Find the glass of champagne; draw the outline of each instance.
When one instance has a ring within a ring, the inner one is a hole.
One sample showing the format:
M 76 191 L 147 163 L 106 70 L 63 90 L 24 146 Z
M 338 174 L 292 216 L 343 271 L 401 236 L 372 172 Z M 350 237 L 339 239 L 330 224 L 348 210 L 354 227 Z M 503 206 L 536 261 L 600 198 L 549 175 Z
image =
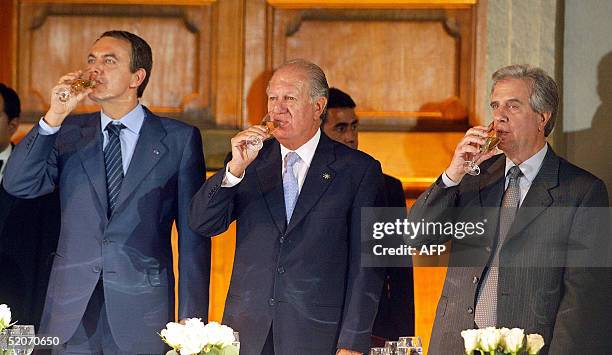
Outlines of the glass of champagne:
M 29 355 L 33 352 L 34 348 L 34 339 L 32 339 L 35 335 L 35 330 L 33 325 L 13 325 L 10 330 L 11 332 L 11 336 L 19 338 L 19 345 L 14 347 L 12 350 L 14 355 Z
M 484 144 L 479 147 L 479 153 L 474 154 L 470 161 L 464 161 L 464 170 L 468 175 L 476 176 L 480 174 L 480 169 L 476 162 L 482 155 L 486 154 L 495 149 L 500 142 L 500 138 L 496 136 L 496 132 L 493 128 L 494 126 L 494 122 L 491 122 L 487 128 L 488 135 L 486 139 Z
M 65 83 L 70 86 L 59 89 L 56 93 L 60 102 L 65 103 L 73 96 L 77 95 L 86 89 L 91 88 L 95 88 L 97 84 L 92 72 L 87 80 L 81 77 L 80 77 L 70 82 Z
M 263 117 L 260 125 L 263 126 L 267 133 L 271 135 L 276 129 L 280 127 L 280 123 L 277 121 L 272 119 L 269 113 Z M 246 141 L 247 148 L 251 150 L 258 151 L 263 148 L 263 139 L 259 136 L 254 135 L 247 138 Z
M 398 354 L 419 355 L 423 354 L 421 338 L 418 336 L 406 336 L 404 337 L 400 337 L 398 341 L 399 344 L 398 349 Z

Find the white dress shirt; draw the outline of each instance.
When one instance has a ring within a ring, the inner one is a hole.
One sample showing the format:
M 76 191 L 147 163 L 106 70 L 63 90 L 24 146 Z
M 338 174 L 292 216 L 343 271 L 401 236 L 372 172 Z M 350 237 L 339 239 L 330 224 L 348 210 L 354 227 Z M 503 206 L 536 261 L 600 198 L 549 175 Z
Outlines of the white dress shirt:
M 5 149 L 1 152 L 0 153 L 0 161 L 3 161 L 2 165 L 0 169 L 0 182 L 2 179 L 3 175 L 6 168 L 8 158 L 9 158 L 12 151 L 12 145 L 9 143 L 6 149 Z
M 293 165 L 293 172 L 297 178 L 298 184 L 298 193 L 300 192 L 317 147 L 320 139 L 321 133 L 319 128 L 311 139 L 294 151 L 301 159 Z M 237 177 L 230 173 L 227 165 L 226 168 L 225 175 L 221 187 L 232 187 L 241 182 L 244 177 L 244 172 L 241 177 Z M 282 165 L 281 168 L 281 174 L 284 174 L 285 166 L 284 167 L 285 157 L 291 150 L 285 147 L 281 143 L 280 148 Z
M 518 166 L 523 175 L 519 178 L 520 195 L 520 204 L 522 204 L 524 199 L 526 196 L 533 181 L 539 172 L 548 149 L 548 145 L 546 142 L 543 147 L 536 153 Z M 452 187 L 457 185 L 460 183 L 452 181 L 447 175 L 445 171 L 441 176 L 444 187 Z M 505 188 L 507 188 L 509 181 L 507 174 L 511 167 L 516 165 L 506 156 L 505 167 Z

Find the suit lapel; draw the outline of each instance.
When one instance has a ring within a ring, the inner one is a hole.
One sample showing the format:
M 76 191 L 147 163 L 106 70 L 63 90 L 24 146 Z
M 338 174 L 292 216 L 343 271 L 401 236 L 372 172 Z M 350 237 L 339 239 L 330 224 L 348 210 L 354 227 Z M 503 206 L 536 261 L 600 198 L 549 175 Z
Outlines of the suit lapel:
M 100 127 L 100 113 L 92 114 L 92 119 L 86 119 L 81 127 L 81 137 L 78 143 L 78 151 L 85 171 L 97 195 L 103 211 L 107 211 L 107 199 L 106 176 L 102 146 L 102 135 Z M 106 218 L 106 212 L 103 217 Z
M 287 235 L 308 213 L 321 197 L 330 185 L 335 176 L 335 171 L 328 166 L 335 160 L 333 142 L 322 133 L 312 161 L 307 173 L 304 183 L 301 190 L 291 219 L 286 231 Z
M 268 148 L 261 152 L 260 163 L 256 169 L 257 176 L 260 188 L 267 205 L 269 211 L 275 224 L 280 232 L 284 233 L 286 226 L 286 221 L 284 203 L 284 195 L 282 181 L 280 145 L 277 141 L 273 141 Z
M 166 135 L 166 131 L 161 124 L 160 120 L 149 111 L 145 109 L 145 117 L 134 152 L 133 156 L 122 184 L 118 199 L 117 208 L 127 200 L 141 182 L 158 163 L 168 151 L 162 140 Z
M 549 147 L 541 167 L 536 177 L 532 183 L 526 196 L 518 211 L 513 224 L 507 236 L 506 241 L 516 236 L 547 208 L 553 203 L 553 199 L 549 191 L 559 185 L 558 184 L 559 159 L 550 146 Z

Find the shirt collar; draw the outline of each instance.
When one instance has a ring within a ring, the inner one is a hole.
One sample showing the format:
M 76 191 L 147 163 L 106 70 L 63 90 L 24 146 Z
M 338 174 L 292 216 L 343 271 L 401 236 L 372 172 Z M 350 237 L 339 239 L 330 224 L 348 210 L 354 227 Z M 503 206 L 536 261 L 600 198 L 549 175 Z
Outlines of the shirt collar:
M 524 176 L 530 183 L 534 180 L 540 169 L 546 155 L 548 149 L 548 145 L 546 142 L 543 148 L 542 148 L 535 154 L 525 161 L 523 163 L 519 164 L 519 168 Z M 510 168 L 516 165 L 506 156 L 505 173 L 506 177 Z
M 1 152 L 0 153 L 0 160 L 7 161 L 12 151 L 12 144 L 9 143 L 6 149 L 5 149 Z
M 128 130 L 137 135 L 138 135 L 144 121 L 145 115 L 144 109 L 139 102 L 131 111 L 124 116 L 118 120 L 114 120 L 108 116 L 102 111 L 101 114 L 101 128 L 103 132 L 107 125 L 111 122 L 121 122 Z
M 320 139 L 321 133 L 319 128 L 314 136 L 308 141 L 297 149 L 295 151 L 301 159 L 309 167 L 311 163 L 313 158 Z M 284 162 L 285 156 L 292 151 L 285 147 L 281 144 L 280 146 L 281 150 L 281 157 Z

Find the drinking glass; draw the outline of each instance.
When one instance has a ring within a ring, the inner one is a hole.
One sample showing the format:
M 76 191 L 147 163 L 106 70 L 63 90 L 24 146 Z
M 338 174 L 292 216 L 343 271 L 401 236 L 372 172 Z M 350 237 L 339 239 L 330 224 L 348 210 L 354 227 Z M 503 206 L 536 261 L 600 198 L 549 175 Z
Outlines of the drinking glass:
M 235 339 L 232 343 L 233 346 L 235 346 L 239 354 L 240 348 L 240 343 L 239 336 L 239 332 L 235 331 L 233 333 Z
M 266 114 L 262 120 L 260 125 L 263 126 L 267 133 L 271 135 L 276 129 L 280 127 L 280 123 L 277 121 L 272 119 L 269 114 Z M 251 150 L 257 151 L 262 149 L 264 140 L 259 136 L 251 136 L 246 139 L 247 148 Z
M 93 77 L 93 73 L 89 75 L 88 80 L 81 77 L 74 80 L 65 84 L 70 84 L 70 86 L 62 88 L 56 92 L 56 96 L 57 95 L 60 102 L 65 103 L 69 100 L 72 96 L 77 95 L 83 91 L 88 88 L 94 88 L 97 84 Z
M 404 337 L 400 337 L 398 341 L 399 344 L 397 353 L 402 355 L 406 354 L 411 355 L 422 355 L 422 344 L 420 336 L 406 336 Z
M 20 346 L 15 346 L 12 350 L 14 355 L 29 355 L 34 351 L 34 346 L 33 339 L 29 339 L 35 336 L 35 330 L 33 325 L 13 325 L 10 330 L 11 337 L 19 337 Z
M 396 353 L 396 351 L 399 345 L 399 342 L 397 341 L 385 341 L 385 348 L 388 349 L 390 354 L 395 355 Z
M 476 176 L 480 174 L 480 168 L 476 163 L 481 156 L 495 149 L 500 142 L 500 138 L 496 136 L 496 132 L 493 128 L 494 124 L 492 121 L 488 126 L 487 131 L 488 135 L 484 144 L 479 147 L 479 152 L 474 155 L 471 160 L 464 162 L 464 170 L 468 175 Z
M 370 355 L 392 355 L 387 348 L 382 348 L 378 347 L 376 348 L 371 348 L 369 354 Z

